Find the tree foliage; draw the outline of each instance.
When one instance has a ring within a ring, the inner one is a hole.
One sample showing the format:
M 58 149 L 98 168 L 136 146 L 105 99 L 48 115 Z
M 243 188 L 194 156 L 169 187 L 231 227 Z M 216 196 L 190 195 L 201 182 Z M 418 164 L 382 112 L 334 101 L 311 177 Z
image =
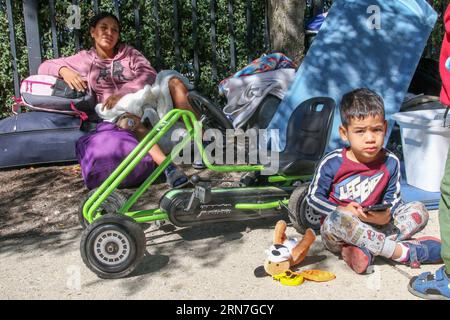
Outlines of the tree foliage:
M 439 59 L 439 55 L 442 42 L 444 35 L 444 30 L 443 17 L 445 10 L 450 3 L 450 0 L 430 0 L 430 1 L 434 9 L 439 13 L 439 17 L 437 22 L 431 35 L 428 44 L 428 54 L 434 59 Z

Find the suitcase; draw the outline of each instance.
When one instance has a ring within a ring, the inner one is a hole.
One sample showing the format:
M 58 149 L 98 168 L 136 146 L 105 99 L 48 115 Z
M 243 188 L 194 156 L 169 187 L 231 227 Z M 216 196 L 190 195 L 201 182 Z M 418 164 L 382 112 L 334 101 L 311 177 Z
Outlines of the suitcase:
M 88 132 L 80 129 L 82 119 L 73 116 L 55 113 L 41 112 L 28 112 L 22 113 L 0 120 L 0 168 L 6 168 L 41 164 L 67 162 L 73 162 L 77 161 L 75 153 L 75 144 L 78 139 Z

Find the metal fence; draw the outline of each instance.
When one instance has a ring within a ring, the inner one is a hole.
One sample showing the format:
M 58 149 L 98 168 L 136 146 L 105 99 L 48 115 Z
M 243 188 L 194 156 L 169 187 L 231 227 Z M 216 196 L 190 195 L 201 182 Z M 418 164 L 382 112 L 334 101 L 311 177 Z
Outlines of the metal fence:
M 39 9 L 46 5 L 51 31 L 52 53 L 55 58 L 60 57 L 60 39 L 56 19 L 55 0 L 22 0 L 23 14 L 25 29 L 29 74 L 35 74 L 43 59 L 42 54 L 42 39 L 40 33 Z M 190 35 L 193 46 L 192 56 L 190 60 L 194 84 L 198 84 L 204 61 L 200 61 L 199 54 L 199 27 L 201 23 L 208 23 L 210 27 L 209 36 L 211 45 L 209 63 L 211 67 L 212 81 L 219 80 L 217 49 L 218 30 L 216 25 L 217 15 L 217 0 L 190 0 L 191 8 L 191 22 L 192 34 Z M 245 47 L 247 51 L 246 58 L 248 62 L 254 59 L 255 51 L 266 51 L 270 50 L 268 22 L 268 0 L 245 0 Z M 11 53 L 12 58 L 11 62 L 13 73 L 14 92 L 18 97 L 20 78 L 17 65 L 17 50 L 13 11 L 12 0 L 5 0 L 8 22 Z M 238 58 L 236 51 L 237 40 L 235 33 L 236 26 L 234 19 L 234 12 L 236 3 L 232 0 L 227 0 L 228 30 L 220 30 L 228 32 L 229 42 L 229 69 L 234 71 L 238 65 Z M 174 28 L 173 33 L 173 49 L 175 61 L 175 69 L 180 71 L 182 64 L 181 48 L 182 36 L 180 29 L 181 20 L 180 15 L 180 5 L 178 0 L 172 0 L 173 12 L 172 16 Z M 152 10 L 151 14 L 156 24 L 154 28 L 154 59 L 152 63 L 158 71 L 163 64 L 162 59 L 163 52 L 161 41 L 162 32 L 160 26 L 159 0 L 153 0 Z M 142 1 L 132 1 L 134 10 L 134 27 L 136 36 L 133 45 L 138 49 L 142 49 L 142 37 L 146 37 L 141 20 L 142 14 Z M 306 17 L 314 15 L 322 9 L 326 1 L 320 0 L 308 0 Z M 199 21 L 197 9 L 198 1 L 209 1 L 209 21 Z M 255 20 L 263 21 L 264 34 L 260 42 L 254 43 Z M 79 29 L 74 29 L 72 33 L 76 51 L 82 49 L 82 35 Z M 264 1 L 264 17 L 256 16 L 252 8 L 254 1 Z M 124 1 L 118 0 L 110 0 L 114 8 L 115 13 L 121 20 L 120 11 Z M 100 0 L 86 0 L 96 14 L 100 9 Z M 79 4 L 79 0 L 70 1 L 74 6 Z

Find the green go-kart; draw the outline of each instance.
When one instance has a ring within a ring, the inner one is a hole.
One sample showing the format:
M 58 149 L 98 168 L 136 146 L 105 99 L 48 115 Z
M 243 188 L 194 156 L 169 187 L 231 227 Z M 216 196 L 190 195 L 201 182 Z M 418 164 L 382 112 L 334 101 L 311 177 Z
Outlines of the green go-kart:
M 195 92 L 190 92 L 189 97 L 190 103 L 197 112 L 203 115 L 199 122 L 191 111 L 174 109 L 158 122 L 139 144 L 101 185 L 90 193 L 80 206 L 79 216 L 84 227 L 80 247 L 82 258 L 87 267 L 101 278 L 120 278 L 131 274 L 143 259 L 146 248 L 146 240 L 143 228 L 138 224 L 168 220 L 175 226 L 184 227 L 216 222 L 239 221 L 277 216 L 287 213 L 293 225 L 301 233 L 308 227 L 318 230 L 320 226 L 320 215 L 316 214 L 305 201 L 308 185 L 318 160 L 322 157 L 326 147 L 335 107 L 334 99 L 327 98 L 315 98 L 304 102 L 295 109 L 289 120 L 286 149 L 278 154 L 279 168 L 276 174 L 265 176 L 259 174 L 265 169 L 264 165 L 213 165 L 205 154 L 201 136 L 203 130 L 209 127 L 218 127 L 223 130 L 232 128 L 228 120 L 215 105 Z M 207 168 L 219 172 L 243 172 L 242 187 L 211 187 L 211 182 L 196 175 L 191 177 L 192 189 L 171 189 L 163 195 L 157 208 L 150 210 L 132 210 L 133 205 L 154 183 L 177 154 L 192 141 L 195 143 Z M 128 175 L 156 143 L 181 119 L 188 133 L 167 157 L 127 200 L 117 189 L 122 180 Z M 268 109 L 260 108 L 258 117 L 267 118 Z

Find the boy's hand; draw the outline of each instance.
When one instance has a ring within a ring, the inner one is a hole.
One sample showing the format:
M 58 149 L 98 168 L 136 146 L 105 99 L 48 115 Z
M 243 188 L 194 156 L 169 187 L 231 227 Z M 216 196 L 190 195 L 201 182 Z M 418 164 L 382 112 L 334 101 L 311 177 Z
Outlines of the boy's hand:
M 366 212 L 366 218 L 362 219 L 360 219 L 364 222 L 382 226 L 387 224 L 389 223 L 391 219 L 391 215 L 390 208 L 389 208 L 384 211 L 378 211 L 376 212 L 372 211 Z
M 366 219 L 367 217 L 366 213 L 363 212 L 363 208 L 362 207 L 359 203 L 355 202 L 351 202 L 346 206 L 339 206 L 338 209 L 340 211 L 348 212 L 352 214 L 353 216 L 358 217 L 360 220 L 365 221 L 362 219 Z

